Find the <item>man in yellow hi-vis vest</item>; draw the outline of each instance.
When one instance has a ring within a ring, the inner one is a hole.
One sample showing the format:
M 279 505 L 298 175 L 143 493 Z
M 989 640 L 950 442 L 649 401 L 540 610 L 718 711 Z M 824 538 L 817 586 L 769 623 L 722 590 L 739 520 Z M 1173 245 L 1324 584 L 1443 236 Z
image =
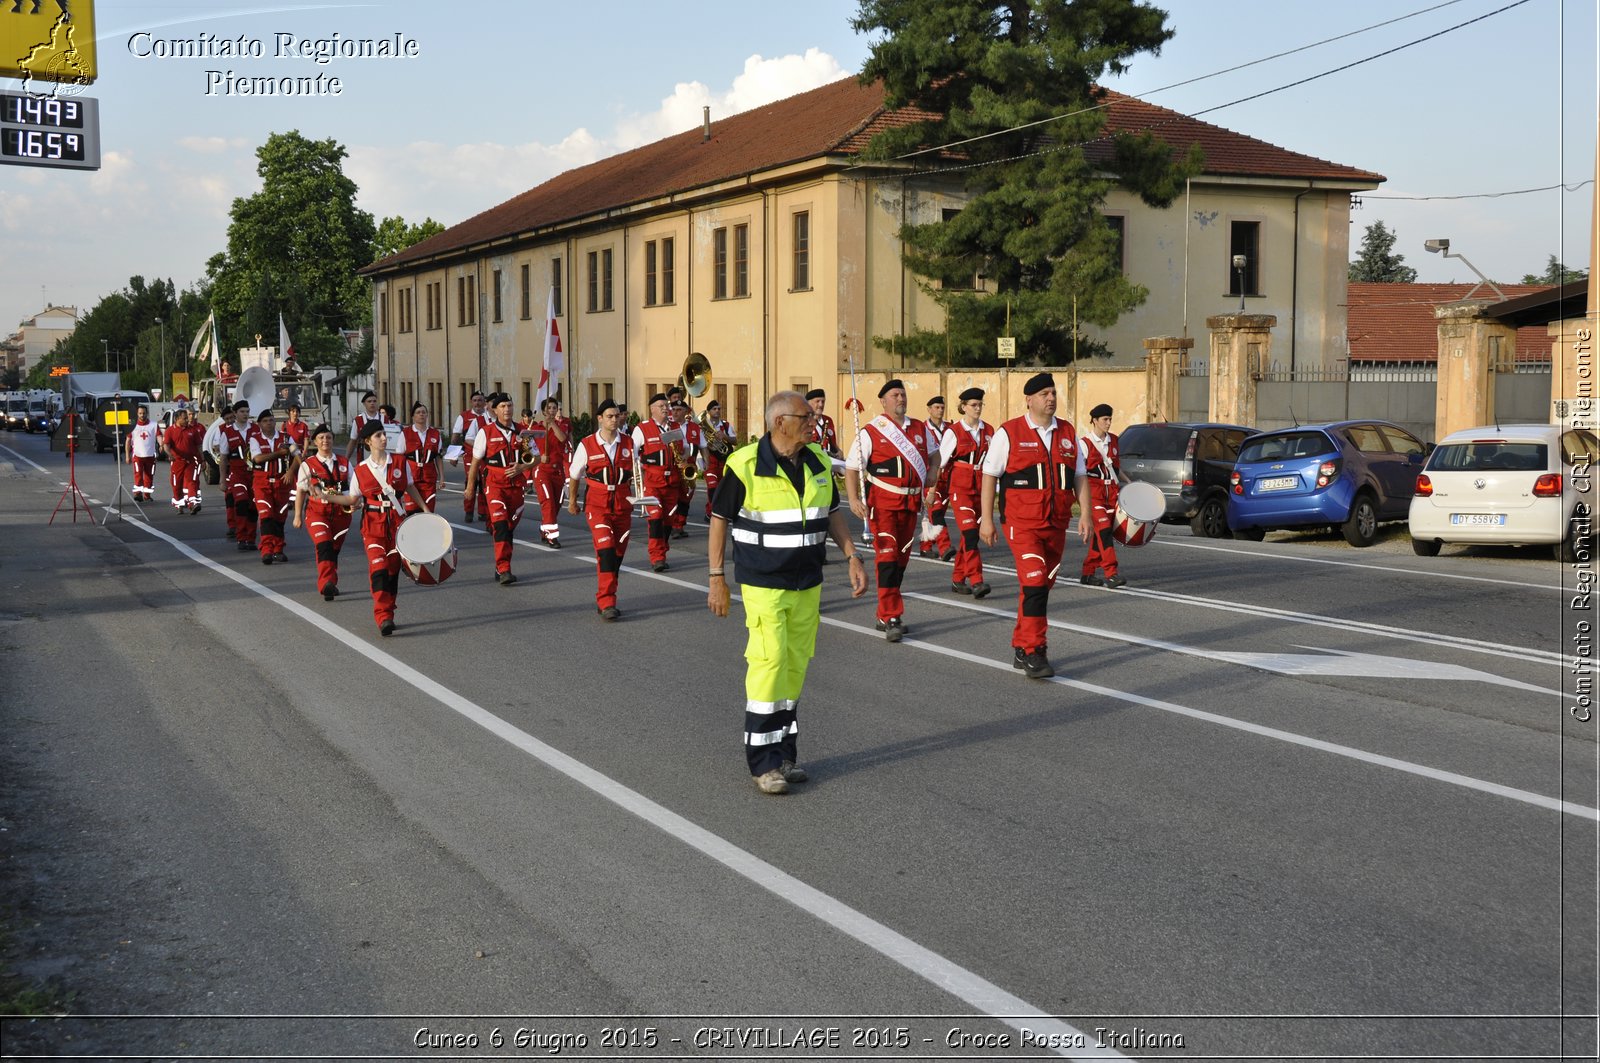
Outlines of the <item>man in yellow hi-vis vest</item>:
M 748 631 L 746 688 L 745 743 L 748 766 L 762 793 L 781 794 L 808 777 L 797 764 L 797 705 L 816 640 L 826 539 L 831 537 L 847 557 L 852 597 L 861 597 L 868 587 L 865 566 L 851 538 L 835 491 L 830 461 L 811 440 L 815 414 L 799 392 L 785 391 L 771 396 L 766 407 L 767 432 L 761 439 L 730 454 L 713 503 L 708 547 L 710 586 L 707 605 L 716 616 L 729 615 L 730 593 L 724 571 L 725 545 L 730 528 Z

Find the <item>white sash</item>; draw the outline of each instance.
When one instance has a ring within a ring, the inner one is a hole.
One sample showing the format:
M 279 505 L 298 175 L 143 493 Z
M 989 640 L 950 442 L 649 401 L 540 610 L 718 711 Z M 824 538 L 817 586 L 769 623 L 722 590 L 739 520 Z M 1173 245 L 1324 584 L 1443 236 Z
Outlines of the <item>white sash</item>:
M 881 414 L 869 422 L 869 426 L 874 427 L 898 450 L 917 474 L 919 483 L 926 485 L 927 469 L 924 457 L 905 435 L 901 427 Z

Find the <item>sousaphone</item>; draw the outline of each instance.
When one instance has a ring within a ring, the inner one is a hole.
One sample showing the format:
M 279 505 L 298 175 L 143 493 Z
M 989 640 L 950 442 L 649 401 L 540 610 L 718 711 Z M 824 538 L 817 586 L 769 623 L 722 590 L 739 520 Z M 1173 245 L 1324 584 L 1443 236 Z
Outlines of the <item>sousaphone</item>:
M 266 410 L 272 407 L 276 394 L 276 386 L 272 372 L 261 366 L 253 366 L 244 370 L 238 380 L 235 393 L 237 401 L 244 401 L 248 403 L 252 421 Z

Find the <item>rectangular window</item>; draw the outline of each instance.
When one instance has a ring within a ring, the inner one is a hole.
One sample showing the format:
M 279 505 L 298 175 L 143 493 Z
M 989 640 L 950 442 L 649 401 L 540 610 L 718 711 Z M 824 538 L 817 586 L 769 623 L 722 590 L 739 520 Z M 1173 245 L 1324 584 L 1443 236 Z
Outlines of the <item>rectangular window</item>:
M 458 278 L 458 326 L 470 326 L 476 324 L 476 304 L 477 298 L 475 280 L 475 276 L 465 275 Z
M 473 387 L 470 383 L 462 381 L 459 386 L 460 388 L 460 394 L 459 409 L 464 413 L 470 409 L 470 398 Z
M 674 302 L 674 239 L 669 237 L 661 240 L 661 303 L 670 304 Z
M 552 260 L 552 286 L 554 313 L 557 317 L 563 315 L 562 259 L 558 257 Z
M 592 413 L 597 410 L 600 402 L 600 392 L 598 383 L 594 382 L 588 383 L 589 399 L 589 411 Z
M 380 294 L 380 335 L 389 336 L 388 312 L 389 300 L 387 291 Z
M 735 389 L 735 401 L 731 419 L 732 424 L 739 439 L 747 438 L 749 431 L 749 386 L 745 384 L 736 384 Z M 724 413 L 728 412 L 725 407 Z
M 613 306 L 612 294 L 613 290 L 613 254 L 611 249 L 607 248 L 601 252 L 601 269 L 602 275 L 601 308 L 606 311 L 612 310 Z
M 531 287 L 530 276 L 531 268 L 527 263 L 520 266 L 520 285 L 521 319 L 528 320 L 531 316 Z
M 466 325 L 466 277 L 461 275 L 458 279 L 458 326 Z
M 792 289 L 798 291 L 811 289 L 809 253 L 809 211 L 798 211 L 793 216 L 793 262 Z
M 1228 294 L 1235 295 L 1260 296 L 1260 221 L 1235 221 L 1230 223 L 1230 247 L 1228 265 Z M 1234 266 L 1234 258 L 1241 255 L 1245 257 L 1242 269 Z
M 398 294 L 398 302 L 399 332 L 408 333 L 412 330 L 411 325 L 412 309 L 411 311 L 412 289 L 408 288 L 401 290 Z
M 587 311 L 594 314 L 599 308 L 599 257 L 597 252 L 587 252 Z
M 733 294 L 736 298 L 749 295 L 749 272 L 748 268 L 749 242 L 749 226 L 742 224 L 734 227 L 734 258 L 733 269 L 734 273 Z
M 492 273 L 493 290 L 492 295 L 492 305 L 493 309 L 492 320 L 496 322 L 502 321 L 502 271 L 496 268 Z
M 527 381 L 523 381 L 521 386 L 522 396 L 522 408 L 531 410 L 533 405 L 532 399 L 533 391 L 531 382 Z
M 713 299 L 726 299 L 728 294 L 728 233 L 726 228 L 718 228 L 713 231 Z
M 645 285 L 644 306 L 655 306 L 657 302 L 657 241 L 647 241 L 644 246 L 645 258 Z
M 432 423 L 437 424 L 443 423 L 444 413 L 443 407 L 444 395 L 444 384 L 439 381 L 429 381 L 428 386 L 430 414 Z
M 440 328 L 442 324 L 442 282 L 430 282 L 425 287 L 425 325 L 427 329 L 432 330 Z
M 1105 215 L 1105 220 L 1114 235 L 1115 242 L 1113 255 L 1119 272 L 1126 272 L 1125 250 L 1126 246 L 1126 217 L 1122 215 Z

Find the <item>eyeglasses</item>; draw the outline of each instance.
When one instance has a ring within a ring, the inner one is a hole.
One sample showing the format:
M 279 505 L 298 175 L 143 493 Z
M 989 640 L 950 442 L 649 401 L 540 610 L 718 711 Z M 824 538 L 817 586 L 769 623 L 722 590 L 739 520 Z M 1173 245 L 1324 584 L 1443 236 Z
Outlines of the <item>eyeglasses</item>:
M 813 411 L 809 411 L 804 414 L 792 413 L 788 413 L 777 415 L 779 419 L 786 418 L 798 418 L 808 422 L 814 422 L 818 415 Z

